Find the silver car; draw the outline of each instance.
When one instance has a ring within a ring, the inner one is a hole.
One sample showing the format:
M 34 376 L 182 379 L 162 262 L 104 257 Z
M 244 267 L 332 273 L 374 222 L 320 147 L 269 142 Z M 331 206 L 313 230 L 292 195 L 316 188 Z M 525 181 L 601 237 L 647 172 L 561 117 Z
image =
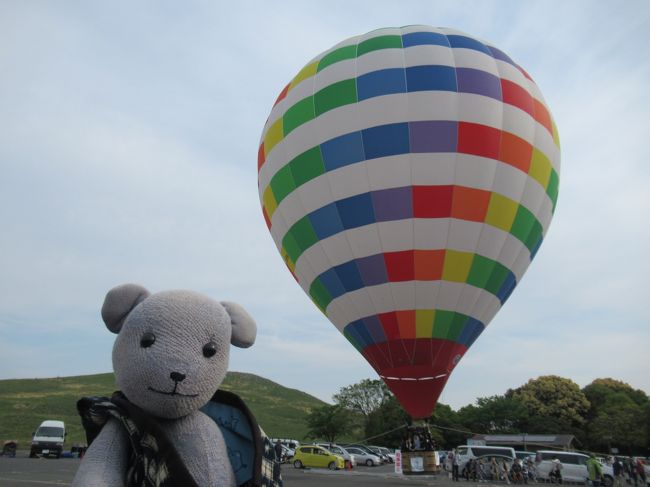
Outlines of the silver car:
M 349 453 L 354 455 L 358 464 L 364 464 L 368 466 L 378 466 L 382 464 L 382 461 L 378 455 L 370 454 L 358 448 L 354 447 L 346 447 L 346 449 Z

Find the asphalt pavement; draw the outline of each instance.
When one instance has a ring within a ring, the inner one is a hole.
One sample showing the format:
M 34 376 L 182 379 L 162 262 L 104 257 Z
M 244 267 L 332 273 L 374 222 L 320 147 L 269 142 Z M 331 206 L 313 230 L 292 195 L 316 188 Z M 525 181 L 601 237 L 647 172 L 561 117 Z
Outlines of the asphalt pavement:
M 285 487 L 323 487 L 334 486 L 338 487 L 391 486 L 431 486 L 450 487 L 451 483 L 444 475 L 434 476 L 401 476 L 395 475 L 393 465 L 385 465 L 378 467 L 359 466 L 351 471 L 331 471 L 324 469 L 296 469 L 289 464 L 284 464 L 282 470 Z M 30 459 L 26 454 L 19 453 L 15 458 L 0 457 L 0 487 L 25 487 L 66 486 L 70 485 L 80 462 L 78 458 L 42 458 Z

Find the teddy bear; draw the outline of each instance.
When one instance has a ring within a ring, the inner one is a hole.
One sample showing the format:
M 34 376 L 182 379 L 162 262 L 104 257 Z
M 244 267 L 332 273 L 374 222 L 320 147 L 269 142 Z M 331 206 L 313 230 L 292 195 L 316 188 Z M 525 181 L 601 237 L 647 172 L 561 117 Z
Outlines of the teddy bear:
M 111 289 L 106 296 L 101 313 L 107 328 L 117 335 L 112 354 L 115 379 L 120 392 L 113 395 L 107 407 L 111 413 L 85 454 L 72 484 L 76 487 L 98 486 L 151 485 L 145 476 L 156 476 L 156 485 L 237 486 L 237 481 L 224 436 L 217 422 L 201 410 L 212 398 L 224 379 L 228 368 L 230 344 L 244 349 L 254 343 L 257 331 L 255 322 L 240 304 L 229 302 L 219 302 L 198 293 L 179 290 L 150 294 L 143 286 L 126 284 Z M 170 471 L 180 471 L 187 480 L 167 479 Z M 146 460 L 135 458 L 133 444 Z

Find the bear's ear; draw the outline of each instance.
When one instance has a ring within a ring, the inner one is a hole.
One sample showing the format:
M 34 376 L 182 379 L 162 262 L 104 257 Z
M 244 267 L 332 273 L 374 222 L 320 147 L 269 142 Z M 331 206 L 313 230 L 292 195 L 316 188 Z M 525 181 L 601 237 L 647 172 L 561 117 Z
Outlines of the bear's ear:
M 131 311 L 141 302 L 147 298 L 150 294 L 148 290 L 141 286 L 136 284 L 125 284 L 112 288 L 106 295 L 102 308 L 101 313 L 103 320 L 110 331 L 114 333 L 119 333 L 126 318 Z
M 255 341 L 257 328 L 254 320 L 245 310 L 242 306 L 236 303 L 224 301 L 220 303 L 224 306 L 231 319 L 232 327 L 231 344 L 240 348 L 249 348 Z

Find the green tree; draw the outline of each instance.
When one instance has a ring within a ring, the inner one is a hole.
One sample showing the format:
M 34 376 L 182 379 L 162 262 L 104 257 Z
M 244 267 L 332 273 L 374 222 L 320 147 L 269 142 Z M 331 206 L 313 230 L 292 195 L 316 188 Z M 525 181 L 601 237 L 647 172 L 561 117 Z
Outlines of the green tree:
M 629 454 L 635 451 L 641 451 L 647 442 L 646 421 L 644 407 L 637 404 L 624 392 L 618 392 L 608 396 L 606 401 L 599 407 L 594 418 L 589 424 L 588 428 L 590 445 L 606 447 L 608 452 L 612 446 Z
M 349 410 L 357 412 L 367 418 L 371 413 L 375 411 L 393 396 L 383 381 L 379 380 L 364 379 L 360 382 L 346 387 L 341 388 L 339 393 L 334 395 L 333 398 L 336 403 Z
M 486 434 L 502 433 L 504 434 L 522 432 L 528 424 L 529 414 L 527 408 L 518 398 L 495 395 L 495 396 L 481 398 L 477 399 L 476 405 L 465 406 L 459 410 L 458 415 L 463 425 L 471 431 Z
M 460 415 L 449 406 L 444 404 L 439 403 L 436 407 L 430 419 L 432 427 L 432 435 L 442 449 L 451 449 L 461 444 L 465 444 L 467 439 L 472 435 L 466 432 L 467 428 L 461 421 Z M 436 433 L 434 436 L 434 430 Z
M 516 389 L 507 391 L 506 396 L 520 401 L 526 409 L 532 421 L 529 421 L 529 426 L 546 426 L 555 422 L 555 426 L 563 428 L 552 432 L 559 433 L 578 433 L 585 422 L 585 418 L 590 406 L 588 399 L 576 383 L 571 380 L 557 376 L 549 375 L 530 380 L 522 386 Z M 543 432 L 548 433 L 553 431 L 533 431 L 532 429 L 526 432 Z M 540 417 L 545 419 L 540 421 Z
M 349 433 L 350 426 L 353 422 L 350 412 L 339 405 L 326 405 L 321 407 L 313 409 L 306 419 L 309 430 L 306 436 L 316 439 L 323 439 L 328 442 L 333 443 L 344 434 Z

